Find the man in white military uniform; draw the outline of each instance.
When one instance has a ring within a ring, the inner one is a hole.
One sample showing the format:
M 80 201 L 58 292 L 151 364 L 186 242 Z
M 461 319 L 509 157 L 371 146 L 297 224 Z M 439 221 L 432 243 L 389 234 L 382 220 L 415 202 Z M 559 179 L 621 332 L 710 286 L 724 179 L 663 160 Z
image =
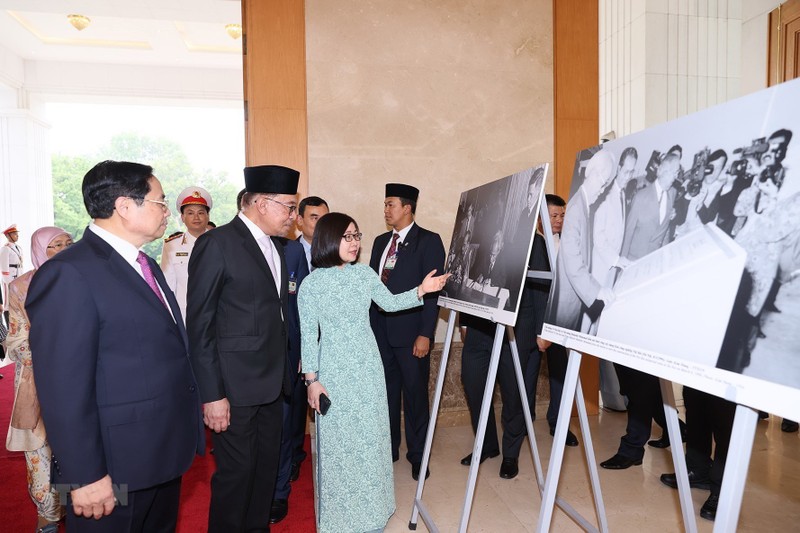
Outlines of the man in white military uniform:
M 17 243 L 19 237 L 19 233 L 15 223 L 6 228 L 3 232 L 8 242 L 0 249 L 0 271 L 2 271 L 2 301 L 7 303 L 8 285 L 23 273 L 23 254 L 21 249 Z
M 181 212 L 181 219 L 186 227 L 186 232 L 174 234 L 166 239 L 162 250 L 161 267 L 168 284 L 174 293 L 179 304 L 184 321 L 186 320 L 186 309 L 189 259 L 196 240 L 199 236 L 206 232 L 209 219 L 209 212 L 213 205 L 211 195 L 201 187 L 194 186 L 183 189 L 176 200 L 176 208 Z

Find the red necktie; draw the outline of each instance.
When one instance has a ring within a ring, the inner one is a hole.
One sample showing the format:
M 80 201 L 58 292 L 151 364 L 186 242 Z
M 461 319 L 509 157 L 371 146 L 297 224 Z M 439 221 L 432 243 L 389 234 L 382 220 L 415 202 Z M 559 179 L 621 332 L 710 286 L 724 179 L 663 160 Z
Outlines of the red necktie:
M 385 262 L 384 263 L 384 267 L 381 273 L 381 281 L 386 284 L 392 269 L 386 268 L 386 264 L 392 256 L 396 255 L 397 240 L 398 242 L 399 234 L 394 232 L 392 239 L 389 249 L 387 253 Z
M 162 304 L 168 309 L 169 309 L 164 299 L 156 281 L 146 255 L 141 250 L 138 254 L 136 261 L 141 267 L 143 276 L 146 282 L 156 295 Z

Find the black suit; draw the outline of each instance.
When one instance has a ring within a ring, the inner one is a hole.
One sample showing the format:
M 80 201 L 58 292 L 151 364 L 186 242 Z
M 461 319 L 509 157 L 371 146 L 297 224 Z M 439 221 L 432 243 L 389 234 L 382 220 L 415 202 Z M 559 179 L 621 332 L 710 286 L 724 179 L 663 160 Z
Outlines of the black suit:
M 429 419 L 428 385 L 430 373 L 430 357 L 416 358 L 412 353 L 414 342 L 418 336 L 428 337 L 433 343 L 438 315 L 437 294 L 425 294 L 423 307 L 392 313 L 386 313 L 373 304 L 370 313 L 371 324 L 383 360 L 388 397 L 393 459 L 397 461 L 400 442 L 400 408 L 402 396 L 406 439 L 408 449 L 407 458 L 412 464 L 421 462 Z M 386 285 L 393 294 L 399 294 L 419 285 L 429 272 L 436 270 L 438 275 L 443 273 L 445 254 L 444 246 L 439 235 L 414 224 L 397 252 L 397 261 L 389 277 Z M 373 244 L 370 265 L 379 275 L 381 257 L 391 238 L 393 232 L 387 232 L 377 237 Z
M 289 314 L 287 303 L 288 274 L 282 246 L 272 237 L 273 246 L 280 256 L 281 286 L 279 291 L 262 251 L 249 229 L 237 215 L 231 222 L 204 234 L 197 240 L 190 259 L 187 307 L 187 324 L 192 361 L 197 375 L 202 401 L 206 403 L 226 398 L 230 401 L 231 425 L 226 431 L 213 434 L 217 469 L 212 479 L 212 495 L 209 519 L 209 531 L 266 531 L 277 473 L 282 426 L 283 393 L 291 390 L 291 372 L 287 357 L 287 330 L 283 317 Z
M 300 326 L 297 302 L 297 292 L 302 282 L 309 272 L 304 248 L 299 242 L 282 239 L 289 277 L 287 326 L 289 335 L 289 371 L 291 375 L 292 386 L 291 395 L 284 398 L 283 434 L 281 443 L 280 462 L 274 499 L 287 499 L 291 490 L 289 481 L 292 463 L 301 463 L 305 458 L 303 444 L 305 432 L 305 423 L 308 410 L 306 388 L 299 375 L 298 369 L 301 358 L 300 345 Z
M 204 436 L 196 383 L 188 357 L 188 345 L 179 307 L 157 264 L 148 257 L 148 262 L 169 306 L 171 314 L 133 266 L 89 228 L 78 243 L 44 263 L 32 280 L 25 307 L 31 321 L 30 344 L 36 368 L 35 378 L 42 414 L 53 453 L 53 483 L 86 485 L 109 475 L 114 486 L 127 490 L 128 503 L 97 522 L 74 516 L 71 508 L 67 512 L 70 528 L 87 526 L 93 531 L 161 530 L 175 527 L 181 475 L 190 467 L 195 454 L 204 450 Z M 154 507 L 140 505 L 156 495 Z M 157 487 L 168 486 L 167 494 Z
M 535 397 L 541 357 L 535 338 L 541 331 L 549 293 L 549 281 L 525 279 L 518 316 L 514 331 L 531 414 L 535 416 Z M 462 380 L 474 430 L 477 431 L 482 399 L 486 383 L 496 325 L 484 319 L 461 314 L 460 325 L 468 328 L 462 352 Z M 497 375 L 502 398 L 501 425 L 503 429 L 502 451 L 504 458 L 518 458 L 526 430 L 519 390 L 508 341 L 503 340 Z M 550 375 L 551 401 L 547 414 L 549 425 L 553 428 L 557 420 L 559 403 L 566 369 L 566 352 L 563 346 L 552 344 L 547 353 Z M 535 270 L 550 270 L 543 237 L 537 234 L 535 238 L 528 267 Z M 494 411 L 490 409 L 482 454 L 493 455 L 499 451 Z
M 525 375 L 525 381 L 528 388 L 528 399 L 532 416 L 535 412 L 536 395 L 541 359 L 541 354 L 536 343 L 536 337 L 541 334 L 544 322 L 544 318 L 549 298 L 551 281 L 545 280 L 526 278 L 524 285 L 515 331 L 518 332 L 516 340 L 520 354 L 527 352 L 530 356 Z M 568 359 L 565 347 L 554 343 L 546 351 L 550 391 L 550 400 L 546 416 L 550 427 L 556 426 Z M 544 237 L 536 232 L 529 262 L 529 269 L 540 271 L 551 271 Z

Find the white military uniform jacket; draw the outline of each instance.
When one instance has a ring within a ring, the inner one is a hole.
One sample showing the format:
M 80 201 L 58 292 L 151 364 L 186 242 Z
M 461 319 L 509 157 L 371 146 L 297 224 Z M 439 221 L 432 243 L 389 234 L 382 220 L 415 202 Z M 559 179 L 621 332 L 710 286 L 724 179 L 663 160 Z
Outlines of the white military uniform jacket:
M 161 268 L 168 284 L 174 293 L 178 302 L 184 322 L 186 321 L 186 311 L 188 276 L 188 264 L 196 239 L 188 231 L 165 240 L 162 251 Z
M 0 272 L 2 270 L 3 302 L 7 302 L 8 288 L 9 284 L 23 273 L 23 256 L 20 247 L 15 243 L 8 242 L 0 248 Z

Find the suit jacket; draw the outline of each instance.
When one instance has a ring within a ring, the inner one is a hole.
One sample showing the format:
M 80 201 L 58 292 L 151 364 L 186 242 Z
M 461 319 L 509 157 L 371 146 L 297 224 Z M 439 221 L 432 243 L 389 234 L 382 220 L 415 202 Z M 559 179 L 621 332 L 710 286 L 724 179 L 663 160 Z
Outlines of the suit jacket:
M 658 194 L 654 181 L 637 193 L 632 203 L 626 222 L 624 236 L 620 255 L 632 260 L 638 259 L 658 249 L 668 241 L 668 232 L 670 224 L 670 217 L 675 197 L 675 189 L 670 187 L 666 192 L 667 196 L 666 215 L 663 221 L 659 221 L 659 201 Z
M 491 285 L 495 287 L 506 287 L 507 285 L 505 264 L 508 259 L 508 255 L 505 248 L 501 249 L 495 258 L 494 265 L 491 264 L 491 253 L 490 246 L 486 247 L 482 246 L 477 249 L 477 256 L 470 274 L 472 280 L 476 280 L 480 278 L 485 281 L 491 279 Z
M 546 317 L 547 322 L 569 329 L 579 331 L 584 309 L 593 305 L 601 286 L 591 274 L 591 216 L 583 188 L 580 188 L 569 201 L 567 206 L 557 259 L 553 295 L 549 302 Z
M 534 316 L 533 331 L 535 335 L 541 334 L 544 321 L 544 317 L 550 293 L 551 281 L 549 280 L 526 278 L 523 288 L 520 305 L 520 310 L 527 307 L 531 307 L 535 311 L 531 314 Z M 551 271 L 549 259 L 547 254 L 546 245 L 543 235 L 537 232 L 534 236 L 534 239 L 528 266 L 530 270 L 543 271 Z
M 283 318 L 288 316 L 288 271 L 283 249 L 278 239 L 272 238 L 273 245 L 279 254 L 282 284 L 279 292 L 263 253 L 244 222 L 235 216 L 232 221 L 200 236 L 195 245 L 189 264 L 189 291 L 187 303 L 187 326 L 192 363 L 196 373 L 203 404 L 227 397 L 232 406 L 251 406 L 271 403 L 278 398 L 282 390 L 288 394 L 291 384 L 291 373 L 287 359 L 288 331 Z
M 155 261 L 147 260 L 171 310 L 171 315 L 144 280 L 113 248 L 91 230 L 86 230 L 78 243 L 49 260 L 36 273 L 29 288 L 26 307 L 31 322 L 30 345 L 36 370 L 35 380 L 43 417 L 53 452 L 53 480 L 61 483 L 84 484 L 96 481 L 109 474 L 114 484 L 128 484 L 128 490 L 140 490 L 171 480 L 181 475 L 190 467 L 195 453 L 203 453 L 205 441 L 197 387 L 188 356 L 188 344 L 178 304 Z
M 591 270 L 593 275 L 600 283 L 605 285 L 609 279 L 609 273 L 612 267 L 616 265 L 618 261 L 623 240 L 625 227 L 625 214 L 626 202 L 623 190 L 618 187 L 615 182 L 608 189 L 596 209 L 592 226 L 593 227 L 592 266 Z
M 436 270 L 438 275 L 443 274 L 445 252 L 441 237 L 437 234 L 420 227 L 415 223 L 408 233 L 402 245 L 398 251 L 397 262 L 388 279 L 387 286 L 393 294 L 399 294 L 419 285 L 429 272 Z M 386 330 L 389 343 L 392 347 L 411 346 L 418 336 L 425 336 L 433 340 L 438 316 L 438 292 L 424 295 L 424 306 L 393 313 L 386 313 L 373 304 L 370 311 L 370 315 L 373 331 L 378 327 Z M 380 258 L 392 235 L 391 231 L 378 236 L 374 241 L 371 255 L 370 266 L 380 275 Z
M 297 295 L 302 282 L 309 273 L 304 247 L 297 240 L 278 239 L 283 245 L 287 266 L 289 286 L 287 290 L 288 296 L 288 312 L 286 316 L 289 336 L 288 352 L 290 365 L 289 371 L 294 377 L 297 373 L 298 365 L 301 357 L 300 346 L 300 326 L 297 302 Z M 294 287 L 290 286 L 294 281 Z

